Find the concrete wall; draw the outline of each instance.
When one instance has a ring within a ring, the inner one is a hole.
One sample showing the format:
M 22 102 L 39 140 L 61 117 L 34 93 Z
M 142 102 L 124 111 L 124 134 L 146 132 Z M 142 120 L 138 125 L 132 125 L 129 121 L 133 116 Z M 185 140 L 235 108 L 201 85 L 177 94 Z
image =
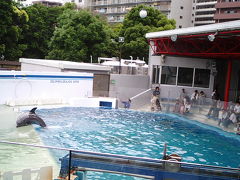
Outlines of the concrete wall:
M 149 70 L 150 82 L 152 82 L 152 69 L 153 65 L 171 66 L 178 67 L 184 67 L 195 68 L 208 69 L 208 64 L 213 60 L 207 59 L 191 58 L 181 57 L 165 56 L 164 58 L 160 56 L 151 56 L 152 53 L 150 49 L 149 66 Z M 189 95 L 190 95 L 195 91 L 193 90 L 204 91 L 207 95 L 207 97 L 211 97 L 211 94 L 213 90 L 214 81 L 214 77 L 211 73 L 210 78 L 210 84 L 209 88 L 200 88 L 196 87 L 180 86 L 174 85 L 156 84 L 152 84 L 152 87 L 159 86 L 160 86 L 161 92 L 161 98 L 172 98 L 174 99 L 178 97 L 182 88 L 184 88 Z
M 118 98 L 121 100 L 126 100 L 136 95 L 145 90 L 149 89 L 149 76 L 141 75 L 135 75 L 111 74 L 110 77 L 110 89 L 109 96 Z
M 176 28 L 180 28 L 189 27 L 193 26 L 192 20 L 193 6 L 192 1 L 190 0 L 172 0 L 171 3 L 171 7 L 170 18 L 176 20 Z

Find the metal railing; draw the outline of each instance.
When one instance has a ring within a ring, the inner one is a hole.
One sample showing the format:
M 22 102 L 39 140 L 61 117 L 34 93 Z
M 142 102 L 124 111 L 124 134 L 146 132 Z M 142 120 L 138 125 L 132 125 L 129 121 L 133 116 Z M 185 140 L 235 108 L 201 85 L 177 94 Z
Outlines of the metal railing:
M 86 151 L 77 150 L 68 148 L 63 148 L 41 145 L 36 145 L 16 142 L 0 141 L 0 150 L 5 149 L 2 147 L 10 147 L 17 146 L 31 148 L 53 150 L 62 151 L 65 155 L 62 157 L 60 157 L 61 164 L 61 168 L 52 173 L 51 166 L 44 167 L 38 167 L 45 170 L 42 175 L 33 178 L 35 179 L 44 180 L 63 178 L 70 180 L 77 177 L 83 180 L 87 177 L 86 171 L 91 171 L 118 174 L 137 177 L 148 179 L 157 179 L 162 176 L 167 177 L 178 177 L 178 179 L 191 178 L 196 179 L 203 175 L 212 179 L 216 179 L 220 177 L 224 178 L 228 177 L 234 179 L 238 179 L 240 176 L 240 168 L 233 168 L 216 166 L 206 165 L 169 160 L 146 158 L 112 154 L 108 153 L 102 153 Z M 0 178 L 2 180 L 8 180 L 11 178 L 10 175 L 21 175 L 23 180 L 29 180 L 33 179 L 29 173 L 36 173 L 36 169 L 34 171 L 31 165 L 27 169 L 23 169 L 23 173 L 17 172 L 9 172 L 11 171 L 4 172 L 4 169 L 1 169 Z M 21 162 L 15 163 L 18 165 L 25 162 L 26 156 Z M 184 173 L 184 177 L 178 176 L 177 172 Z M 36 154 L 40 160 L 43 157 L 39 154 Z M 55 158 L 60 158 L 53 153 L 51 154 L 55 156 Z M 9 158 L 7 153 L 5 158 Z M 12 171 L 15 171 L 14 167 L 12 167 Z M 35 161 L 34 163 L 36 164 L 39 162 Z

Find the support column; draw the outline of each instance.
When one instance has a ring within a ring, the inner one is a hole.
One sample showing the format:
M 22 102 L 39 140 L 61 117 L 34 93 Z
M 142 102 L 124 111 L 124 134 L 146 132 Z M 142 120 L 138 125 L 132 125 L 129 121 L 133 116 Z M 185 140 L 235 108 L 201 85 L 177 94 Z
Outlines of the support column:
M 227 72 L 225 86 L 225 90 L 224 101 L 227 102 L 229 101 L 229 92 L 231 79 L 232 67 L 232 60 L 228 60 L 227 67 Z

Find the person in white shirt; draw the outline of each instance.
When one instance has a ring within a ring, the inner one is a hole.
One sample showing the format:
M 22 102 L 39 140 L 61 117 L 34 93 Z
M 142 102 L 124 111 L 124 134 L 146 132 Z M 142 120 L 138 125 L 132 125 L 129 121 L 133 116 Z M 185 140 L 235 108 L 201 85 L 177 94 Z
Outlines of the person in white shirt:
M 193 94 L 191 96 L 191 103 L 193 104 L 197 104 L 199 96 L 198 90 L 195 90 Z

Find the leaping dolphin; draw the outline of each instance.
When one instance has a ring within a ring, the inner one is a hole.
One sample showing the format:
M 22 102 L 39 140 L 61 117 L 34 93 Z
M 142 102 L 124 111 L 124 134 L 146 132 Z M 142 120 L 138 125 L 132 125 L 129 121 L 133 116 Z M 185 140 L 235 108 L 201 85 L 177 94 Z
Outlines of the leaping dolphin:
M 36 124 L 42 127 L 46 127 L 46 125 L 44 121 L 36 114 L 35 115 L 35 110 L 38 108 L 36 107 L 32 109 L 27 113 L 21 114 L 18 118 L 16 123 L 17 125 L 16 127 L 26 126 L 32 124 Z

